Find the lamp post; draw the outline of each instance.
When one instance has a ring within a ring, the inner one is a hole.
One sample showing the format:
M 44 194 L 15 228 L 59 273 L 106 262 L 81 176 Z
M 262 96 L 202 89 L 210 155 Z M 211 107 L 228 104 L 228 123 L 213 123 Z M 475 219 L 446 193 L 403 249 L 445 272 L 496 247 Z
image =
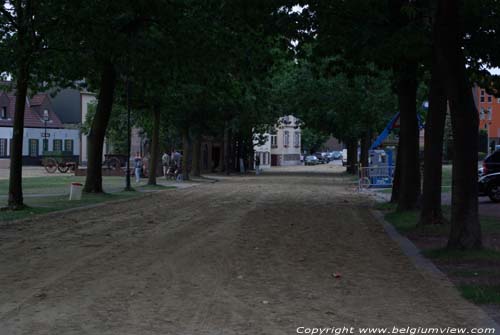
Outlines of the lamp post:
M 47 126 L 47 123 L 49 119 L 49 112 L 46 108 L 43 112 L 44 130 L 43 149 L 44 151 L 48 151 Z M 47 145 L 44 144 L 46 144 L 47 142 Z
M 126 92 L 127 114 L 127 149 L 126 172 L 126 184 L 125 191 L 133 191 L 131 184 L 130 172 L 131 144 L 131 105 L 130 101 L 131 91 L 131 84 L 129 79 L 127 76 L 126 83 Z

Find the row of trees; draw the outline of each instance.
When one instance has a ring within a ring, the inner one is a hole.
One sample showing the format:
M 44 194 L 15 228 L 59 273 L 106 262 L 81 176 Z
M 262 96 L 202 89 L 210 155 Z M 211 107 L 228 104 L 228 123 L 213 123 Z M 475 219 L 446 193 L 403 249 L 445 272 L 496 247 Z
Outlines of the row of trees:
M 493 42 L 499 30 L 499 4 L 495 1 L 450 0 L 428 1 L 389 0 L 317 1 L 303 2 L 302 56 L 322 65 L 321 75 L 327 78 L 347 78 L 346 82 L 335 85 L 336 89 L 348 87 L 351 81 L 358 90 L 366 91 L 366 77 L 380 83 L 380 73 L 387 80 L 397 98 L 397 106 L 400 113 L 399 144 L 395 183 L 392 198 L 400 210 L 413 210 L 421 207 L 421 225 L 444 223 L 441 207 L 441 187 L 443 139 L 447 109 L 450 111 L 454 144 L 452 205 L 451 230 L 448 247 L 453 248 L 478 248 L 482 245 L 477 202 L 478 116 L 471 90 L 472 83 L 476 82 L 492 92 L 497 78 L 491 76 L 485 68 L 498 66 L 498 46 Z M 419 126 L 417 117 L 421 103 L 418 89 L 422 87 L 428 87 L 429 108 L 426 114 L 426 122 L 423 187 L 421 183 L 419 155 Z M 331 131 L 353 148 L 370 138 L 370 129 L 362 125 L 359 132 L 345 125 L 357 126 L 353 120 L 347 118 L 345 123 L 337 117 L 334 122 L 342 129 Z M 355 118 L 368 122 L 378 119 L 376 108 L 366 113 L 354 112 Z M 353 100 L 344 105 L 337 96 L 333 106 L 348 109 L 357 95 L 353 92 L 346 94 Z M 329 123 L 328 113 L 321 112 L 319 120 L 324 125 Z M 390 103 L 381 107 L 387 111 L 391 110 Z M 308 55 L 312 44 L 312 58 Z M 348 128 L 346 136 L 341 132 Z M 354 149 L 350 155 L 356 157 Z
M 229 2 L 209 1 L 126 0 L 112 1 L 100 0 L 83 3 L 79 1 L 31 0 L 0 0 L 0 65 L 5 75 L 12 77 L 17 96 L 12 147 L 8 206 L 12 209 L 24 208 L 22 188 L 22 148 L 25 98 L 29 93 L 56 87 L 66 87 L 83 81 L 93 91 L 98 92 L 98 101 L 92 121 L 88 126 L 88 166 L 84 192 L 102 192 L 102 149 L 111 118 L 129 102 L 141 123 L 149 126 L 152 145 L 152 169 L 158 160 L 160 138 L 167 124 L 182 136 L 185 161 L 190 156 L 189 151 L 193 149 L 193 173 L 199 173 L 199 143 L 202 135 L 224 134 L 225 169 L 229 171 L 231 154 L 249 154 L 252 143 L 252 128 L 257 124 L 270 124 L 274 114 L 264 102 L 271 86 L 267 74 L 273 66 L 278 48 L 282 56 L 290 52 L 287 48 L 289 41 L 283 37 L 286 31 L 294 31 L 293 15 L 284 9 L 287 1 L 233 1 Z M 155 183 L 155 173 L 150 173 L 150 183 Z M 231 143 L 239 143 L 235 150 Z M 183 168 L 187 169 L 188 163 L 184 161 Z
M 193 174 L 199 174 L 199 143 L 203 135 L 222 135 L 224 142 L 224 167 L 227 172 L 234 162 L 251 154 L 253 141 L 252 132 L 260 126 L 272 124 L 277 116 L 294 113 L 318 134 L 333 135 L 347 143 L 351 167 L 356 166 L 358 142 L 362 148 L 361 161 L 366 166 L 368 146 L 372 137 L 397 109 L 400 113 L 399 149 L 393 198 L 401 211 L 422 207 L 421 224 L 442 223 L 440 196 L 443 137 L 447 108 L 450 112 L 455 150 L 453 162 L 452 232 L 448 243 L 451 248 L 473 248 L 481 246 L 477 199 L 477 159 L 478 117 L 470 88 L 473 81 L 493 91 L 496 80 L 484 68 L 500 65 L 499 45 L 491 42 L 499 32 L 500 5 L 494 0 L 385 0 L 234 1 L 144 0 L 93 1 L 84 3 L 72 0 L 2 0 L 0 4 L 0 67 L 14 79 L 17 97 L 12 148 L 9 193 L 9 208 L 23 208 L 21 171 L 24 101 L 29 92 L 54 86 L 63 87 L 84 79 L 99 95 L 94 118 L 89 126 L 89 149 L 85 192 L 102 192 L 101 160 L 103 144 L 113 110 L 129 101 L 138 113 L 137 119 L 150 128 L 152 147 L 152 169 L 156 166 L 161 135 L 173 128 L 182 138 L 184 153 L 183 173 L 187 176 L 187 158 L 192 155 Z M 426 117 L 423 192 L 420 173 L 418 129 L 419 87 L 428 87 L 429 108 Z M 150 183 L 155 183 L 153 170 Z

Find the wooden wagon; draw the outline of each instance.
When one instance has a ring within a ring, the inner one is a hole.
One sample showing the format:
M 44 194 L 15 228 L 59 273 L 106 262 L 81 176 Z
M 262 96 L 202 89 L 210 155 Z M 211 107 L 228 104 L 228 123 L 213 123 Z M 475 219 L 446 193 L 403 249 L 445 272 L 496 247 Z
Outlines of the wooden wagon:
M 78 165 L 78 163 L 75 158 L 75 157 L 71 151 L 44 151 L 42 159 L 42 164 L 48 173 L 55 173 L 58 169 L 61 173 L 65 173 L 69 171 L 75 171 Z

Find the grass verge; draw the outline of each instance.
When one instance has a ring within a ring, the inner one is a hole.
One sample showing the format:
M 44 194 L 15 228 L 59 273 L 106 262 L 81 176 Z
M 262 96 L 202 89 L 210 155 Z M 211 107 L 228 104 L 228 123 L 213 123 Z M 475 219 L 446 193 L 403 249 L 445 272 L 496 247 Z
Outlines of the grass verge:
M 53 196 L 30 198 L 26 198 L 25 202 L 27 206 L 25 209 L 17 211 L 4 210 L 0 212 L 0 222 L 22 219 L 37 215 L 74 208 L 87 206 L 90 205 L 125 199 L 130 199 L 141 196 L 144 193 L 136 192 L 118 192 L 120 193 L 108 194 L 84 194 L 81 200 L 77 200 L 69 201 L 67 196 Z
M 486 248 L 479 250 L 459 251 L 442 248 L 446 245 L 450 229 L 450 224 L 418 227 L 419 211 L 397 212 L 395 204 L 383 203 L 376 205 L 376 209 L 384 212 L 386 221 L 393 225 L 399 232 L 414 242 L 421 251 L 423 255 L 433 261 L 455 283 L 457 288 L 465 298 L 477 304 L 491 304 L 500 308 L 500 246 L 498 242 L 500 234 L 500 220 L 496 218 L 480 216 L 480 220 L 485 241 L 489 241 Z M 451 208 L 443 205 L 443 215 L 449 220 Z

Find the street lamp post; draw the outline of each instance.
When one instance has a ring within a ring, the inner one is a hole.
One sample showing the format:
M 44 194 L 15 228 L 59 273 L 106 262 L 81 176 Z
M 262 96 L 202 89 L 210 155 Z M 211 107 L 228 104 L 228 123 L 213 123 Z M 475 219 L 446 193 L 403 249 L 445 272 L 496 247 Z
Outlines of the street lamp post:
M 126 184 L 125 191 L 133 191 L 131 186 L 130 169 L 130 162 L 131 154 L 130 156 L 131 148 L 131 105 L 130 101 L 131 89 L 131 84 L 129 79 L 127 76 L 126 83 L 126 92 L 127 114 L 127 149 L 126 172 Z
M 48 151 L 47 127 L 47 123 L 49 119 L 49 114 L 48 110 L 44 110 L 43 114 L 44 128 L 44 134 L 43 145 L 43 149 L 44 151 Z M 47 143 L 47 145 L 44 144 Z

